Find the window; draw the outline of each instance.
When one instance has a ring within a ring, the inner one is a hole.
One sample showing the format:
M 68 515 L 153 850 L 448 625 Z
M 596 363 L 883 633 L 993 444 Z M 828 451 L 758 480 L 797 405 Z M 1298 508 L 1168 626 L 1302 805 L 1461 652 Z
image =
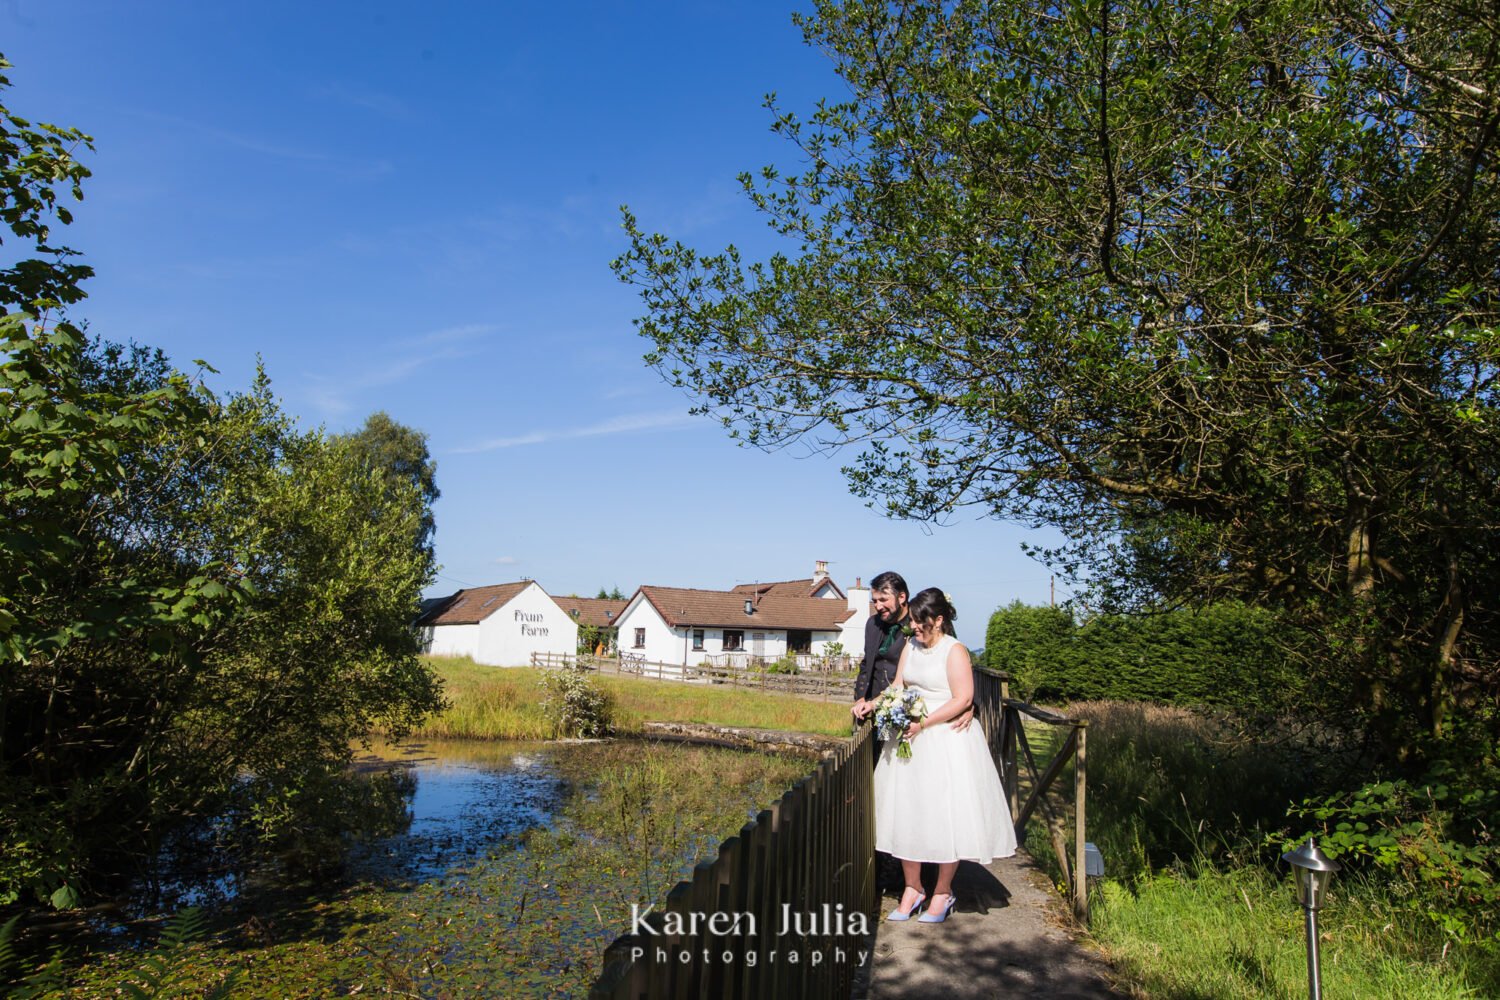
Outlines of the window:
M 692 649 L 700 651 L 704 649 L 705 630 L 701 629 L 694 629 L 692 633 Z
M 806 654 L 811 652 L 811 630 L 804 630 L 795 629 L 787 631 L 787 644 L 789 652 L 800 654 Z
M 726 629 L 723 634 L 723 647 L 724 651 L 738 651 L 743 649 L 744 643 L 744 634 L 743 630 L 730 630 Z
M 634 630 L 635 635 L 634 648 L 644 648 L 645 644 L 645 637 L 646 629 L 643 627 L 639 627 Z

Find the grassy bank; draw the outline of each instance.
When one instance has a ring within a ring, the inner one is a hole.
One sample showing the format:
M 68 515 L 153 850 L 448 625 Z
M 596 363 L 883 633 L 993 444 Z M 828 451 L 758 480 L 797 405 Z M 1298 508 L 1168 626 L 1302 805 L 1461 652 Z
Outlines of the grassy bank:
M 1093 897 L 1091 933 L 1131 989 L 1154 1000 L 1200 1000 L 1204 998 L 1299 998 L 1307 995 L 1302 916 L 1284 865 L 1277 864 L 1290 806 L 1315 792 L 1318 778 L 1305 734 L 1241 730 L 1229 721 L 1180 710 L 1105 701 L 1070 705 L 1068 714 L 1089 720 L 1088 835 L 1103 851 L 1108 875 Z M 1422 887 L 1351 870 L 1335 878 L 1331 903 L 1320 914 L 1324 987 L 1330 997 L 1463 998 L 1500 995 L 1500 961 L 1494 943 L 1455 937 L 1417 905 Z M 1041 823 L 1028 829 L 1028 848 L 1057 872 Z
M 595 676 L 595 680 L 614 698 L 616 727 L 623 733 L 639 732 L 644 721 L 689 722 L 836 735 L 848 734 L 850 722 L 847 704 L 841 701 L 821 702 L 788 695 L 765 693 L 748 689 L 613 676 Z M 425 725 L 416 735 L 428 738 L 505 739 L 543 739 L 553 736 L 551 725 L 540 710 L 542 670 L 530 668 L 498 668 L 478 665 L 468 658 L 434 657 L 427 659 L 442 680 L 450 707 Z
M 1126 882 L 1108 880 L 1094 900 L 1092 933 L 1129 984 L 1153 1000 L 1300 1000 L 1308 995 L 1302 910 L 1296 905 L 1289 876 L 1257 867 L 1230 869 L 1172 870 Z M 1322 983 L 1327 997 L 1450 1000 L 1494 996 L 1492 980 L 1471 950 L 1447 948 L 1414 924 L 1414 914 L 1385 888 L 1354 878 L 1336 883 L 1331 905 L 1320 913 Z

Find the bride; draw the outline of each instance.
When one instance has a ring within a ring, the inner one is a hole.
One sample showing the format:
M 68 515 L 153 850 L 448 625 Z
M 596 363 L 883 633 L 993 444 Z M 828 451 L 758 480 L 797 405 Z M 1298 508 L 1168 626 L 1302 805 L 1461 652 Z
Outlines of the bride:
M 938 873 L 931 901 L 918 922 L 943 922 L 953 908 L 952 881 L 959 859 L 984 863 L 1014 854 L 1017 842 L 999 776 L 979 724 L 957 731 L 945 724 L 969 710 L 973 699 L 972 665 L 967 649 L 956 640 L 952 624 L 957 614 L 943 591 L 929 587 L 910 600 L 909 613 L 915 635 L 902 654 L 893 687 L 912 686 L 921 693 L 929 714 L 907 728 L 912 756 L 902 759 L 896 752 L 898 740 L 887 740 L 874 774 L 876 848 L 901 860 L 905 886 L 899 906 L 887 919 L 905 921 L 925 900 L 920 881 L 921 862 L 937 863 Z

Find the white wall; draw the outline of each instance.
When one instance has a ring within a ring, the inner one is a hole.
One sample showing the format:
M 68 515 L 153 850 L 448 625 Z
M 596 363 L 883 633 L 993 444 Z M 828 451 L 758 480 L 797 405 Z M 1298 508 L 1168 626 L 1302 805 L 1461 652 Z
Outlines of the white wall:
M 845 639 L 843 631 L 833 632 L 816 631 L 812 635 L 811 654 L 816 655 L 827 655 L 826 647 L 829 643 L 838 642 L 844 644 L 844 654 L 856 655 L 850 648 L 848 643 Z
M 620 653 L 644 657 L 647 661 L 670 663 L 683 663 L 681 637 L 673 634 L 651 603 L 642 596 L 638 595 L 617 618 L 619 632 L 617 644 Z M 645 629 L 645 646 L 636 646 L 635 632 L 639 628 Z
M 477 660 L 480 624 L 460 624 L 432 626 L 427 630 L 431 635 L 430 643 L 426 651 L 431 655 L 444 656 L 469 656 Z
M 531 582 L 527 587 L 479 623 L 478 649 L 473 658 L 479 663 L 500 666 L 524 666 L 530 664 L 532 652 L 563 654 L 576 654 L 578 628 L 576 621 L 569 615 L 535 582 Z
M 841 633 L 837 640 L 841 642 L 847 655 L 862 656 L 864 651 L 864 639 L 865 627 L 870 615 L 871 590 L 866 587 L 855 587 L 847 592 L 848 608 L 855 613 L 841 625 Z
M 724 652 L 722 627 L 703 627 L 704 641 L 702 650 L 692 648 L 692 635 L 694 627 L 671 629 L 648 601 L 643 598 L 631 602 L 618 618 L 620 651 L 659 663 L 698 665 L 708 657 Z M 741 650 L 755 655 L 755 634 L 763 635 L 759 655 L 772 659 L 779 658 L 787 652 L 786 630 L 756 627 L 752 617 L 747 617 Z M 645 644 L 639 647 L 635 643 L 636 628 L 645 628 Z M 814 642 L 822 633 L 814 633 Z

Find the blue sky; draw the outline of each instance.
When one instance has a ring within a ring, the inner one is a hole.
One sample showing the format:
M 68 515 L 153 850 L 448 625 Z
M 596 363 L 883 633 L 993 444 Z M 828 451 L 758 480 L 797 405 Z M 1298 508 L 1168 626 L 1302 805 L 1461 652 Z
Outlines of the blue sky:
M 786 8 L 770 3 L 448 3 L 125 0 L 12 0 L 0 5 L 0 49 L 14 65 L 6 104 L 30 119 L 76 126 L 96 137 L 85 201 L 62 238 L 98 270 L 76 315 L 105 337 L 162 346 L 181 367 L 200 357 L 219 369 L 216 389 L 245 388 L 260 356 L 285 407 L 305 424 L 347 431 L 377 409 L 426 432 L 438 463 L 437 552 L 443 567 L 433 593 L 531 576 L 555 594 L 648 584 L 709 587 L 807 576 L 823 558 L 841 584 L 895 567 L 916 587 L 943 585 L 958 605 L 960 636 L 979 646 L 988 612 L 1013 599 L 1045 603 L 1049 572 L 1020 553 L 1019 542 L 1052 537 L 969 515 L 936 529 L 883 519 L 847 493 L 838 459 L 739 449 L 712 420 L 687 416 L 690 401 L 640 361 L 646 345 L 630 323 L 641 307 L 607 266 L 625 247 L 618 207 L 627 203 L 644 226 L 711 250 L 733 242 L 755 255 L 770 247 L 768 231 L 742 198 L 735 175 L 771 163 L 794 167 L 796 152 L 769 133 L 768 91 L 799 112 L 844 91 L 825 56 L 803 44 Z

